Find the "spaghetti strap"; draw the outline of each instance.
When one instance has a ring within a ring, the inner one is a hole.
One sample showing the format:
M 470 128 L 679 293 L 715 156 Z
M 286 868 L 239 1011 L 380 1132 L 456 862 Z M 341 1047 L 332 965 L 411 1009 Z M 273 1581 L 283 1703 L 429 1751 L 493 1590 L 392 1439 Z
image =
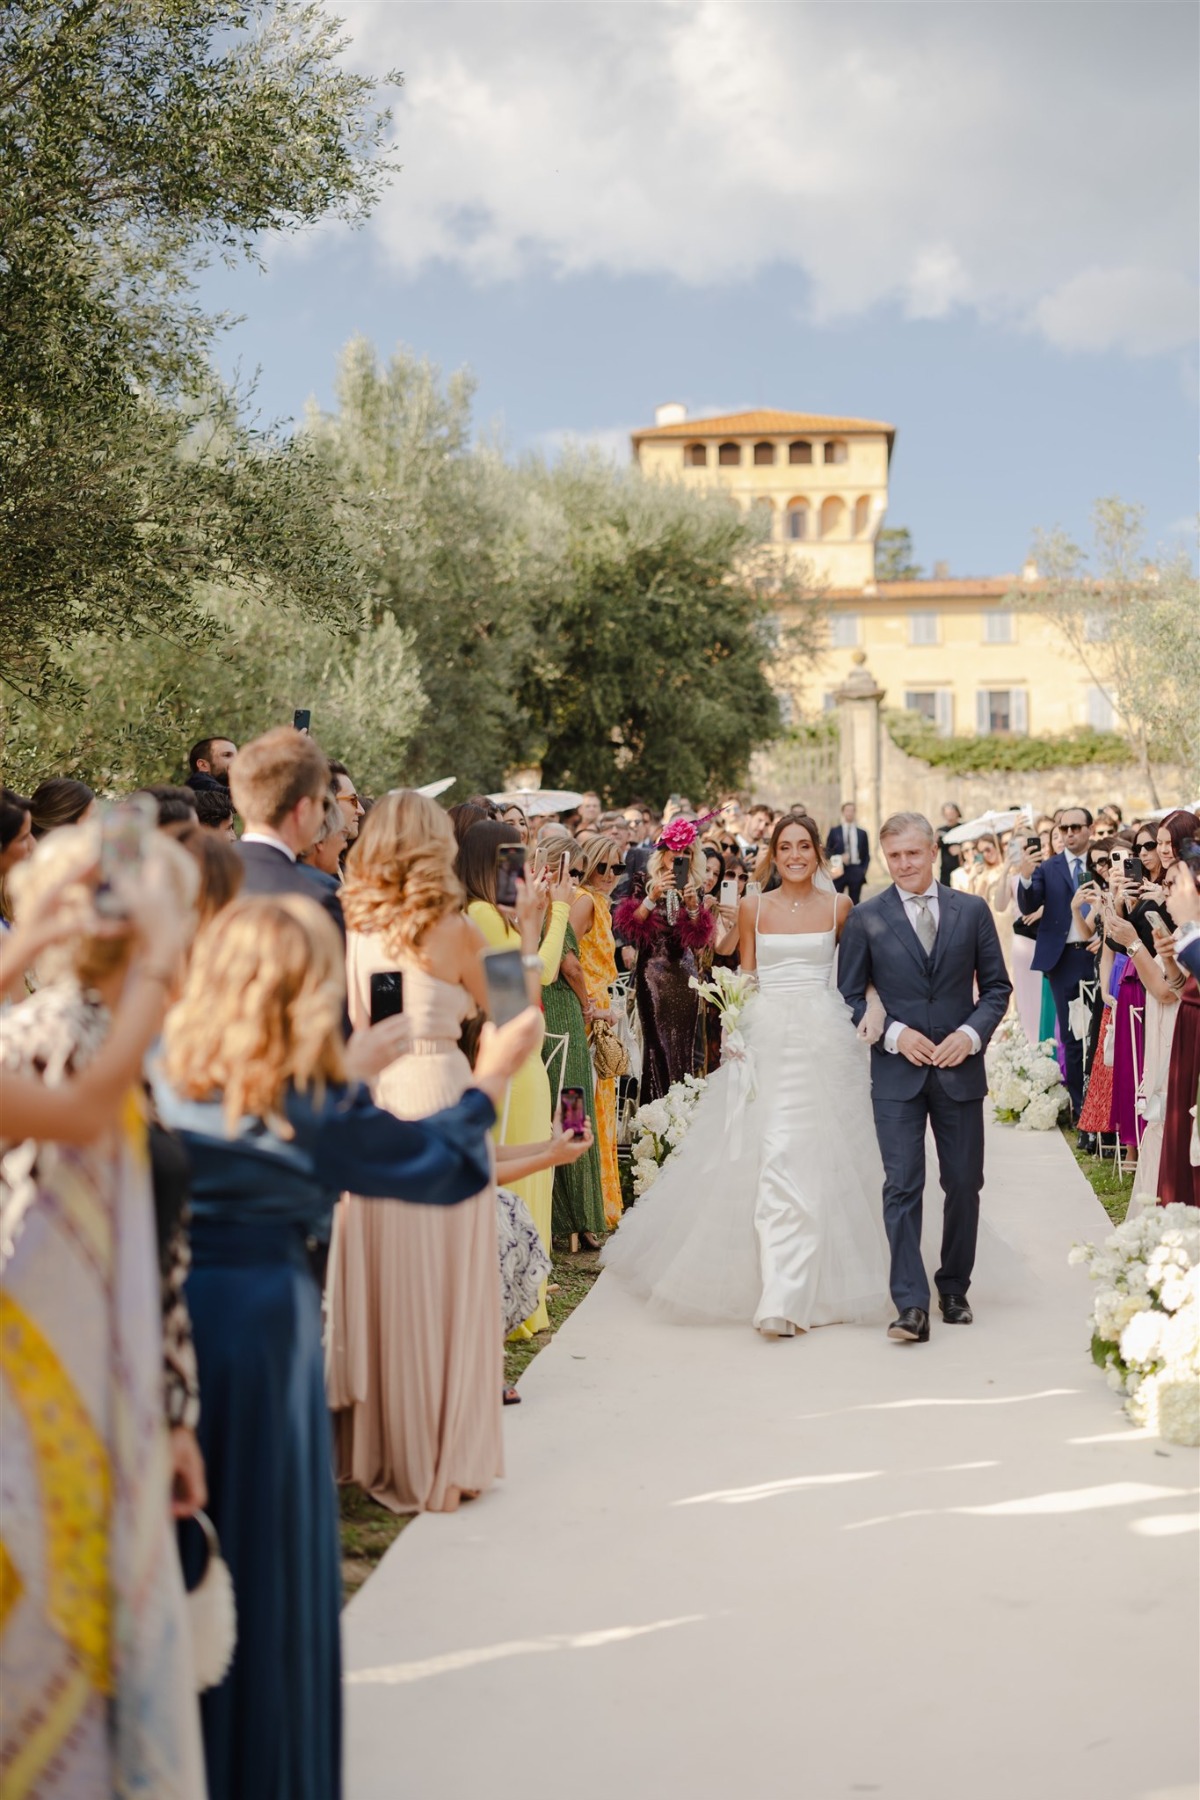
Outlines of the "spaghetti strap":
M 756 895 L 756 904 L 755 933 L 756 941 L 759 934 L 759 926 L 762 896 L 762 891 L 760 887 Z

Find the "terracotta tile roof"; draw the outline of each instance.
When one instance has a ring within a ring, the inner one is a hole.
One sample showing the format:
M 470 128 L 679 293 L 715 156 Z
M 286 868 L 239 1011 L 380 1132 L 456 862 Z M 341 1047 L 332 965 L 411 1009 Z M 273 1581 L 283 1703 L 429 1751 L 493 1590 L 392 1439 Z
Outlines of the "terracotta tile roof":
M 866 592 L 862 587 L 831 589 L 826 597 L 835 601 L 871 601 L 881 599 L 922 601 L 949 598 L 1001 598 L 1016 589 L 1029 590 L 1046 585 L 1041 581 L 1028 581 L 1015 574 L 990 577 L 945 578 L 878 582 L 874 592 Z
M 885 433 L 891 441 L 896 429 L 888 423 L 863 419 L 770 410 L 758 410 L 735 414 L 685 420 L 676 423 L 635 431 L 632 436 L 635 445 L 643 441 L 709 438 L 713 436 L 743 437 L 834 432 L 845 433 Z

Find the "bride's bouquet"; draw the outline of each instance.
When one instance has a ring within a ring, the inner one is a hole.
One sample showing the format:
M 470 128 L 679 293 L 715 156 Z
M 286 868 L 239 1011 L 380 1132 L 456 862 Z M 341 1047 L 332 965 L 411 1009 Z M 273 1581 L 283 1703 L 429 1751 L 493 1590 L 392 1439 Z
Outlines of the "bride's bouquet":
M 740 1021 L 751 998 L 757 990 L 757 978 L 753 974 L 734 970 L 718 965 L 712 969 L 710 977 L 705 980 L 692 976 L 689 985 L 720 1014 L 722 1025 L 722 1040 L 725 1057 L 743 1061 L 747 1054 L 746 1040 L 740 1028 Z
M 1193 1446 L 1200 1444 L 1200 1220 L 1194 1207 L 1176 1204 L 1151 1208 L 1118 1227 L 1101 1245 L 1075 1245 L 1068 1260 L 1087 1266 L 1096 1288 L 1091 1317 L 1093 1361 L 1106 1372 L 1111 1388 L 1126 1395 L 1125 1410 L 1131 1420 L 1170 1441 Z
M 688 1075 L 671 1087 L 665 1097 L 642 1104 L 633 1118 L 634 1139 L 632 1149 L 633 1164 L 632 1173 L 635 1197 L 644 1194 L 657 1178 L 660 1169 L 682 1142 L 691 1124 L 691 1115 L 704 1084 L 700 1078 Z
M 1055 1128 L 1063 1109 L 1069 1102 L 1052 1040 L 1031 1046 L 1016 1018 L 1009 1018 L 1000 1025 L 989 1046 L 985 1057 L 991 1095 L 997 1119 L 1025 1130 L 1050 1130 Z

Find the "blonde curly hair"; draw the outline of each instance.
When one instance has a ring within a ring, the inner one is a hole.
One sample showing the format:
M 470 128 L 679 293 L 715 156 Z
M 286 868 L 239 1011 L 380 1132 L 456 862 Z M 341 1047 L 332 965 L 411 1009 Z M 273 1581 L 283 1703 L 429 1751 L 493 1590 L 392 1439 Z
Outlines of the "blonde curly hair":
M 371 808 L 347 860 L 345 884 L 341 896 L 346 925 L 352 930 L 379 935 L 389 955 L 397 958 L 415 953 L 428 933 L 446 916 L 462 909 L 466 898 L 454 868 L 457 846 L 450 817 L 435 801 L 410 789 L 391 791 Z
M 337 929 L 317 902 L 298 896 L 261 896 L 235 901 L 203 929 L 197 938 L 182 997 L 168 1016 L 164 1032 L 165 1070 L 179 1095 L 199 1101 L 221 1094 L 226 1123 L 232 1132 L 245 1115 L 261 1119 L 284 1138 L 293 1136 L 284 1112 L 288 1087 L 323 1091 L 325 1082 L 340 1083 L 346 1079 L 342 1030 L 344 1002 L 344 954 Z

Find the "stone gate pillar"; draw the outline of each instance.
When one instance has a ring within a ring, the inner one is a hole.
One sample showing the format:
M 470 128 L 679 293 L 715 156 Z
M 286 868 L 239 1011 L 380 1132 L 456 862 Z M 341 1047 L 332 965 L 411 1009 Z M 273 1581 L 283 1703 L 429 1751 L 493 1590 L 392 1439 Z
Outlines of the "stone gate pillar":
M 840 730 L 840 753 L 841 801 L 855 800 L 859 822 L 869 835 L 874 853 L 882 820 L 881 769 L 882 735 L 881 708 L 885 693 L 865 665 L 865 652 L 857 650 L 852 659 L 854 666 L 844 683 L 835 692 Z

